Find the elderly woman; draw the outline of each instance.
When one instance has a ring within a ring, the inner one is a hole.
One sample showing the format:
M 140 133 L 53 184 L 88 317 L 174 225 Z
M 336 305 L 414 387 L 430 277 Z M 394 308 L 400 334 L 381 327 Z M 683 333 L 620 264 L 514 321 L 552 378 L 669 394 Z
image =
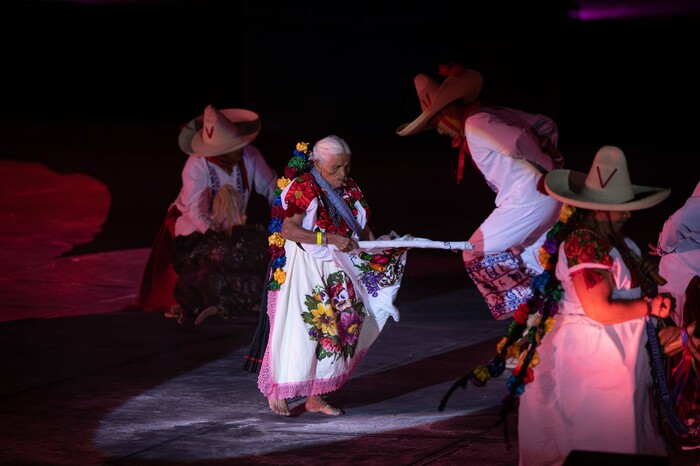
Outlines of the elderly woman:
M 367 303 L 363 303 L 348 273 L 333 260 L 334 250 L 346 252 L 356 249 L 358 240 L 373 240 L 374 236 L 367 224 L 371 214 L 360 187 L 348 176 L 351 164 L 351 150 L 343 139 L 332 135 L 317 141 L 303 167 L 292 180 L 288 169 L 280 180 L 281 192 L 277 209 L 282 209 L 284 218 L 280 234 L 283 244 L 280 254 L 273 254 L 277 267 L 268 293 L 269 337 L 258 380 L 259 389 L 268 398 L 269 406 L 276 414 L 290 415 L 287 399 L 306 395 L 305 410 L 339 416 L 343 411 L 328 404 L 321 395 L 338 390 L 348 379 L 381 329 L 375 320 L 368 317 Z M 271 242 L 281 240 L 273 235 Z
M 539 348 L 539 364 L 533 361 L 534 377 L 521 396 L 518 417 L 520 465 L 561 465 L 572 450 L 582 450 L 626 454 L 663 455 L 665 450 L 650 397 L 652 373 L 646 347 L 648 335 L 656 339 L 650 316 L 666 318 L 673 305 L 671 298 L 660 294 L 652 297 L 645 292 L 650 274 L 648 266 L 641 265 L 639 247 L 621 232 L 631 212 L 652 207 L 666 198 L 671 190 L 631 184 L 624 155 L 618 147 L 606 146 L 598 151 L 588 174 L 566 170 L 554 170 L 545 177 L 545 186 L 551 196 L 577 211 L 553 228 L 551 239 L 557 239 L 544 269 L 554 272 L 556 282 L 550 288 L 563 290 L 551 332 L 544 337 Z M 516 367 L 515 373 L 531 369 Z

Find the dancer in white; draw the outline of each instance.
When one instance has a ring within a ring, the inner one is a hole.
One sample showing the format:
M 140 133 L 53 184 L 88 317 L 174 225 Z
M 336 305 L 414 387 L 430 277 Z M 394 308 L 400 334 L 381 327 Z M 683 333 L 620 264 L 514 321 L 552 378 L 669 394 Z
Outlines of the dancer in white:
M 542 187 L 543 173 L 562 166 L 563 158 L 557 148 L 558 132 L 554 121 L 546 116 L 509 108 L 486 106 L 477 100 L 482 87 L 482 75 L 474 70 L 454 65 L 441 67 L 440 72 L 445 78 L 441 85 L 425 74 L 417 74 L 414 81 L 422 112 L 415 120 L 398 128 L 397 133 L 403 137 L 433 128 L 452 138 L 452 146 L 460 150 L 457 180 L 461 180 L 466 155 L 470 157 L 473 165 L 483 176 L 487 184 L 496 194 L 495 203 L 496 207 L 469 239 L 474 248 L 463 253 L 466 270 L 482 294 L 494 317 L 499 320 L 511 317 L 517 307 L 531 296 L 530 279 L 541 271 L 538 258 L 538 250 L 546 233 L 557 220 L 561 204 L 546 193 Z
M 606 146 L 598 151 L 588 174 L 566 170 L 554 170 L 545 177 L 545 185 L 551 195 L 576 211 L 553 237 L 557 243 L 550 259 L 562 290 L 560 301 L 553 306 L 554 327 L 543 339 L 531 367 L 517 367 L 516 371 L 535 371 L 520 398 L 518 421 L 520 465 L 561 465 L 572 450 L 581 450 L 629 454 L 663 455 L 665 450 L 650 394 L 652 379 L 649 356 L 646 349 L 648 327 L 647 322 L 652 316 L 666 318 L 672 308 L 672 299 L 666 295 L 644 296 L 646 270 L 637 259 L 641 252 L 636 244 L 620 231 L 632 212 L 652 207 L 666 198 L 671 190 L 631 184 L 624 155 L 618 147 Z

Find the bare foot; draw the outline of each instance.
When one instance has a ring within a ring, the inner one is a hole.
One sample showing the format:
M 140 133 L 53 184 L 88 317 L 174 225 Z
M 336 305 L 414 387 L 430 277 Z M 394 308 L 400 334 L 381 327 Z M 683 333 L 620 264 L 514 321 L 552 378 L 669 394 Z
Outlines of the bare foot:
M 206 308 L 201 312 L 200 312 L 195 321 L 195 325 L 200 325 L 202 321 L 203 321 L 207 318 L 218 313 L 219 309 L 217 306 L 210 306 Z
M 338 416 L 344 414 L 342 410 L 334 407 L 327 403 L 321 396 L 317 395 L 313 395 L 308 397 L 305 406 L 306 410 L 310 412 L 320 412 L 332 416 Z
M 283 416 L 290 416 L 290 411 L 287 403 L 285 399 L 277 399 L 271 396 L 268 399 L 268 403 L 271 410 L 276 413 Z

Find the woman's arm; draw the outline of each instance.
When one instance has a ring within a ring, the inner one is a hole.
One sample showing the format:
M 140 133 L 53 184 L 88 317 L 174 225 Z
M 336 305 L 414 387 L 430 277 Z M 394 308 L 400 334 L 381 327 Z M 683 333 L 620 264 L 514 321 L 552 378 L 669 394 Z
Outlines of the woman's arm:
M 296 242 L 308 244 L 317 244 L 317 232 L 305 229 L 303 226 L 303 221 L 305 214 L 299 213 L 285 219 L 282 226 L 281 235 L 285 239 Z M 358 247 L 357 243 L 353 240 L 345 236 L 334 233 L 322 233 L 323 237 L 323 243 L 328 245 L 332 244 L 340 250 L 344 252 L 348 252 Z
M 649 308 L 645 298 L 632 300 L 612 299 L 613 283 L 612 275 L 606 270 L 585 271 L 575 274 L 572 279 L 579 300 L 587 317 L 605 325 L 620 323 L 644 316 L 649 313 Z M 672 300 L 664 295 L 658 295 L 651 300 L 651 315 L 666 318 L 671 310 Z M 603 279 L 591 286 L 591 281 L 586 279 L 586 273 L 600 274 Z
M 182 187 L 179 196 L 179 200 L 182 204 L 184 209 L 182 213 L 200 233 L 204 233 L 214 226 L 213 222 L 210 217 L 208 210 L 210 198 L 212 194 L 209 184 L 209 173 L 206 161 L 191 155 L 181 173 L 182 181 Z
M 376 239 L 373 233 L 368 224 L 365 226 L 362 231 L 361 240 L 366 240 L 373 241 Z

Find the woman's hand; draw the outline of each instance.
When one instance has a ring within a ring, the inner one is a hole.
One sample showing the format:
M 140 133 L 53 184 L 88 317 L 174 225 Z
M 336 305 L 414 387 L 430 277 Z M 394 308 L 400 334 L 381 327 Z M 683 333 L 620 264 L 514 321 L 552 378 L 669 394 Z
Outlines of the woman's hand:
M 333 233 L 325 233 L 326 239 L 327 244 L 333 244 L 335 247 L 344 252 L 348 252 L 358 248 L 357 243 L 351 238 L 341 235 Z
M 675 306 L 673 299 L 668 295 L 664 294 L 660 294 L 651 299 L 651 305 L 650 314 L 662 318 L 666 318 Z

